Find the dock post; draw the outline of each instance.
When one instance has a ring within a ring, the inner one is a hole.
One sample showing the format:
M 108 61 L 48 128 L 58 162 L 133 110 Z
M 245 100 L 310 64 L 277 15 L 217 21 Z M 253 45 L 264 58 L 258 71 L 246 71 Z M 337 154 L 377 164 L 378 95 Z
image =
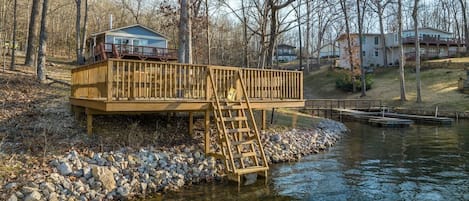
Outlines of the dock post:
M 262 130 L 266 130 L 266 116 L 267 114 L 265 109 L 263 109 L 262 112 L 262 120 L 261 118 L 262 124 L 261 122 L 262 127 L 261 125 Z
M 85 112 L 86 110 L 87 122 L 87 134 L 90 135 L 92 134 L 93 120 L 93 116 L 91 112 L 90 112 L 88 108 L 86 108 Z
M 194 134 L 194 129 L 193 116 L 193 112 L 189 112 L 189 133 L 192 138 Z
M 205 110 L 204 121 L 204 130 L 205 150 L 205 154 L 211 153 L 210 152 L 210 110 Z
M 295 128 L 296 128 L 297 121 L 298 115 L 297 117 L 297 113 L 293 113 L 295 114 L 292 114 L 292 127 Z

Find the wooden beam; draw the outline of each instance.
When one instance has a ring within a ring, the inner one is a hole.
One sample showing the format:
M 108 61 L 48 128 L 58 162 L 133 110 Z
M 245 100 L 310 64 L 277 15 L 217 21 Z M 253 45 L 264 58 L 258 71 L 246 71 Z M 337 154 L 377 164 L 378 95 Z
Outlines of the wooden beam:
M 263 109 L 262 111 L 261 126 L 262 124 L 261 128 L 262 130 L 266 130 L 267 129 L 266 124 L 266 119 L 267 113 L 265 109 Z
M 194 127 L 193 116 L 193 112 L 189 112 L 189 133 L 191 136 L 192 138 L 194 134 Z
M 210 110 L 205 110 L 204 121 L 204 131 L 205 149 L 205 153 L 208 154 L 210 153 Z
M 87 111 L 87 131 L 88 135 L 92 135 L 93 123 L 93 117 L 91 113 Z
M 108 61 L 107 70 L 106 80 L 107 86 L 107 91 L 106 89 L 107 97 L 107 101 L 112 101 L 112 93 L 113 75 L 113 70 L 112 72 L 113 65 L 113 61 Z

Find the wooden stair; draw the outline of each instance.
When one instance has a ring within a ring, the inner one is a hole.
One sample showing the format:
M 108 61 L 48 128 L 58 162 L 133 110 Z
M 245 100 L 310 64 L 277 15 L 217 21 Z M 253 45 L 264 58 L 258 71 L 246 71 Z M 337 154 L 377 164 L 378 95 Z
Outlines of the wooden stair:
M 216 156 L 224 161 L 229 179 L 239 182 L 241 181 L 241 176 L 247 174 L 256 173 L 261 175 L 267 177 L 268 165 L 261 142 L 258 129 L 255 121 L 254 116 L 244 84 L 241 79 L 241 72 L 239 71 L 230 78 L 243 90 L 232 90 L 239 92 L 234 96 L 233 94 L 222 97 L 216 93 L 213 94 L 212 106 L 218 132 L 218 142 L 220 150 Z M 217 91 L 216 81 L 213 75 L 213 71 L 209 71 L 209 75 L 213 91 Z

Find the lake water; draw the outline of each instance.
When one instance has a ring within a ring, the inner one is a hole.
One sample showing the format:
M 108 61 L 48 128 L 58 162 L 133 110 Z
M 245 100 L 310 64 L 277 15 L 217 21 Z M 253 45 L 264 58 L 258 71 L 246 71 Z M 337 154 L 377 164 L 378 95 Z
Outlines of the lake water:
M 306 157 L 299 162 L 287 164 L 278 164 L 271 166 L 270 173 L 271 175 L 266 185 L 264 180 L 259 180 L 255 185 L 242 186 L 239 192 L 236 184 L 230 182 L 196 185 L 180 191 L 166 194 L 151 200 L 218 200 L 222 201 L 235 200 L 447 200 L 469 200 L 469 121 L 456 123 L 450 127 L 415 125 L 410 128 L 398 129 L 377 128 L 358 123 L 346 123 L 353 132 L 346 136 L 332 148 L 326 152 Z

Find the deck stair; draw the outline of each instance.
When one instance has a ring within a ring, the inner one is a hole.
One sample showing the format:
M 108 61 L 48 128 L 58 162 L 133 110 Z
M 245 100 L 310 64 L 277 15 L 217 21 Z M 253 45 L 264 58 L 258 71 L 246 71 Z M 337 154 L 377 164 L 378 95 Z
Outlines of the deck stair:
M 220 150 L 218 157 L 224 161 L 226 167 L 228 178 L 239 183 L 242 175 L 254 173 L 267 177 L 268 165 L 261 142 L 258 129 L 254 117 L 252 108 L 243 83 L 241 77 L 241 72 L 236 72 L 229 78 L 225 77 L 224 80 L 231 80 L 238 83 L 236 86 L 242 88 L 237 90 L 233 88 L 227 93 L 223 94 L 213 93 L 212 98 L 212 106 L 218 132 L 218 142 Z M 212 69 L 209 74 L 213 91 L 217 92 L 217 80 Z

